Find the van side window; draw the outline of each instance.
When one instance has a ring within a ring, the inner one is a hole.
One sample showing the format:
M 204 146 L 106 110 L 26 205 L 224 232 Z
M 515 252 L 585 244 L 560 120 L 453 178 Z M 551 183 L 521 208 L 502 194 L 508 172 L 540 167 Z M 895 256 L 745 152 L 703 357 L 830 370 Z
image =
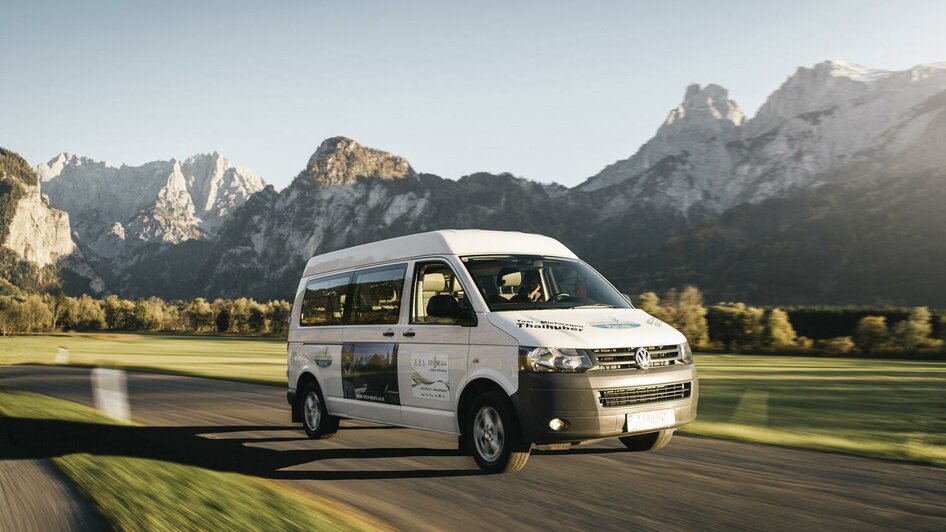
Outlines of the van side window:
M 299 320 L 300 326 L 317 326 L 338 325 L 342 323 L 344 312 L 344 306 L 351 274 L 347 273 L 324 278 L 311 280 L 306 285 Z
M 406 270 L 406 265 L 402 264 L 354 272 L 350 317 L 348 323 L 353 324 L 395 324 L 399 321 L 400 304 Z
M 431 262 L 415 264 L 414 286 L 412 303 L 411 323 L 426 324 L 443 324 L 452 325 L 460 323 L 460 319 L 429 316 L 427 310 L 431 300 L 436 297 L 451 297 L 462 307 L 467 305 L 466 296 L 462 286 L 455 273 L 448 264 L 441 262 Z

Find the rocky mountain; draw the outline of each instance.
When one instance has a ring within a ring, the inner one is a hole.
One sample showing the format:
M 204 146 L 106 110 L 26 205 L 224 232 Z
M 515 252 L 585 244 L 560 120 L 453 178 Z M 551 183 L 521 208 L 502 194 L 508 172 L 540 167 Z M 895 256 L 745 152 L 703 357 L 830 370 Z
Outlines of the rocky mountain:
M 38 177 L 24 160 L 13 152 L 0 148 L 0 267 L 0 292 L 12 292 L 18 289 L 35 290 L 62 287 L 69 280 L 70 288 L 97 293 L 104 289 L 104 284 L 87 263 L 72 238 L 68 214 L 51 207 L 45 194 L 41 193 Z
M 115 165 L 65 153 L 36 168 L 42 182 L 43 191 L 48 195 L 52 205 L 69 213 L 73 221 L 78 243 L 91 258 L 116 274 L 159 249 L 191 239 L 213 238 L 227 216 L 265 186 L 262 179 L 252 171 L 234 164 L 216 153 L 196 155 L 183 160 L 155 161 L 139 166 Z
M 227 186 L 196 186 L 216 179 L 199 179 L 187 162 L 151 163 L 135 169 L 135 180 L 118 179 L 122 170 L 65 155 L 40 168 L 44 188 L 62 186 L 61 192 L 50 192 L 51 202 L 69 212 L 76 224 L 79 246 L 120 265 L 107 279 L 110 289 L 129 297 L 156 295 L 167 297 L 220 296 L 291 297 L 305 262 L 312 255 L 388 237 L 442 228 L 485 228 L 540 232 L 560 239 L 630 293 L 695 283 L 705 290 L 709 300 L 740 299 L 755 303 L 878 303 L 946 306 L 946 280 L 938 271 L 946 256 L 946 224 L 941 207 L 946 200 L 946 62 L 896 72 L 876 70 L 835 60 L 796 71 L 748 118 L 723 87 L 691 85 L 654 136 L 627 159 L 616 162 L 575 188 L 533 182 L 506 174 L 474 173 L 455 181 L 416 171 L 404 158 L 340 137 L 324 140 L 288 188 L 277 191 L 232 175 L 235 193 Z M 85 184 L 103 198 L 55 183 L 84 165 Z M 220 197 L 236 199 L 215 210 Z
M 682 104 L 671 112 L 655 136 L 630 158 L 614 163 L 582 184 L 578 190 L 591 191 L 611 188 L 622 203 L 653 202 L 686 214 L 716 214 L 742 203 L 754 203 L 834 182 L 849 175 L 848 168 L 857 167 L 872 173 L 920 172 L 946 166 L 946 152 L 935 147 L 946 135 L 943 111 L 946 100 L 946 63 L 924 65 L 897 72 L 872 69 L 839 61 L 827 61 L 810 68 L 800 68 L 769 97 L 753 118 L 746 119 L 726 90 L 716 85 L 690 85 Z
M 519 227 L 536 232 L 555 227 L 565 230 L 563 221 L 542 213 L 546 204 L 559 201 L 566 188 L 553 185 L 544 185 L 505 175 L 475 174 L 455 181 L 416 172 L 405 159 L 376 149 L 367 148 L 350 139 L 339 137 L 323 141 L 303 170 L 286 189 L 276 192 L 271 186 L 258 193 L 229 218 L 214 241 L 190 243 L 167 250 L 133 268 L 125 279 L 123 290 L 133 294 L 147 293 L 156 277 L 169 280 L 160 293 L 171 297 L 187 291 L 226 296 L 286 297 L 293 291 L 303 264 L 314 254 L 379 239 L 447 226 L 497 228 Z M 193 267 L 180 268 L 183 263 Z
M 702 224 L 676 235 L 651 253 L 629 257 L 621 264 L 610 263 L 608 277 L 630 293 L 693 284 L 706 289 L 711 300 L 742 301 L 771 305 L 843 303 L 848 304 L 946 307 L 946 277 L 943 273 L 946 255 L 946 174 L 946 169 L 899 175 L 894 178 L 858 182 L 860 175 L 849 175 L 850 183 L 833 183 L 756 203 L 743 203 Z

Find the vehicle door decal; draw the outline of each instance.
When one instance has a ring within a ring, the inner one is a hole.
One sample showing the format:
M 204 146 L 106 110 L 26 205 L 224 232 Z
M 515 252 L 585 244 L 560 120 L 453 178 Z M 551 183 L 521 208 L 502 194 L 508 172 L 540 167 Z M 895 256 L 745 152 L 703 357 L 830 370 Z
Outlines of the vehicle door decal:
M 398 343 L 344 343 L 341 354 L 343 393 L 345 398 L 396 405 L 400 404 L 397 375 L 397 359 Z
M 450 391 L 448 367 L 448 357 L 433 355 L 414 355 L 411 359 L 412 396 L 421 399 L 430 399 L 446 401 L 450 401 Z

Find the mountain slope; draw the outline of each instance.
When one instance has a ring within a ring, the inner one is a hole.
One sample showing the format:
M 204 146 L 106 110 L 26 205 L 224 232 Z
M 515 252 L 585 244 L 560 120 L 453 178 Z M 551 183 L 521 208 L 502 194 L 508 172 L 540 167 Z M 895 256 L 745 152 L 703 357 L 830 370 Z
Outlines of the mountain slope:
M 946 101 L 946 63 L 925 65 L 898 72 L 875 70 L 839 61 L 827 61 L 810 68 L 801 68 L 767 99 L 756 115 L 747 121 L 724 89 L 714 85 L 689 87 L 683 104 L 672 111 L 654 138 L 628 159 L 614 163 L 579 186 L 579 190 L 591 191 L 609 188 L 624 201 L 647 201 L 688 214 L 694 211 L 717 213 L 744 202 L 758 202 L 834 181 L 843 168 L 861 163 L 896 172 L 919 172 L 946 166 L 946 151 L 935 149 L 916 149 L 935 145 L 929 140 L 930 130 L 939 128 Z
M 11 286 L 30 291 L 63 287 L 63 270 L 69 270 L 68 276 L 73 291 L 100 292 L 104 287 L 101 281 L 87 264 L 72 239 L 68 214 L 50 207 L 48 200 L 40 191 L 38 178 L 26 161 L 13 152 L 0 148 L 0 281 L 0 291 L 11 291 Z
M 746 118 L 724 87 L 691 85 L 654 137 L 629 158 L 615 163 L 574 189 L 536 183 L 506 174 L 473 174 L 454 181 L 416 171 L 404 158 L 338 136 L 323 142 L 287 189 L 264 188 L 220 215 L 216 230 L 206 222 L 210 194 L 200 195 L 184 166 L 141 166 L 137 172 L 152 176 L 145 203 L 118 214 L 119 206 L 74 207 L 89 238 L 78 241 L 107 257 L 113 239 L 136 241 L 135 246 L 119 247 L 109 285 L 123 295 L 291 297 L 305 261 L 312 255 L 374 240 L 434 229 L 483 228 L 537 232 L 557 237 L 630 293 L 695 283 L 705 290 L 710 300 L 733 298 L 755 303 L 849 303 L 946 304 L 936 270 L 946 253 L 941 205 L 946 204 L 946 62 L 921 66 L 899 72 L 883 71 L 830 60 L 793 73 L 751 118 Z M 108 181 L 114 171 L 91 165 L 88 182 Z
M 217 231 L 228 215 L 264 186 L 262 179 L 250 170 L 234 165 L 216 152 L 208 155 L 196 155 L 183 160 L 157 161 L 135 167 L 124 165 L 120 167 L 65 153 L 37 167 L 44 191 L 54 206 L 68 212 L 72 218 L 79 243 L 95 260 L 115 266 L 120 270 L 139 260 L 144 251 L 155 248 L 147 244 L 171 245 L 192 239 L 210 238 Z
M 379 150 L 364 147 L 349 139 L 332 137 L 321 144 L 303 171 L 285 190 L 278 192 L 269 187 L 256 194 L 229 218 L 210 247 L 200 247 L 199 268 L 193 286 L 203 285 L 205 295 L 284 297 L 293 291 L 304 263 L 312 255 L 374 240 L 445 227 L 462 228 L 478 227 L 511 228 L 537 232 L 563 226 L 563 222 L 544 213 L 546 204 L 555 202 L 565 189 L 555 185 L 543 185 L 505 175 L 476 174 L 454 181 L 427 174 L 417 174 L 404 159 Z M 181 262 L 170 258 L 181 250 L 168 250 L 140 265 L 127 276 L 125 289 L 134 294 L 150 293 L 155 272 Z M 169 294 L 170 284 L 161 284 L 154 293 Z M 146 276 L 140 274 L 146 269 L 152 273 Z
M 943 275 L 946 251 L 946 169 L 889 179 L 829 185 L 782 198 L 737 206 L 706 224 L 672 239 L 654 253 L 627 261 L 622 270 L 613 274 L 614 280 L 634 292 L 691 283 L 704 288 L 714 300 L 733 300 L 775 305 L 832 303 L 946 306 L 946 279 Z

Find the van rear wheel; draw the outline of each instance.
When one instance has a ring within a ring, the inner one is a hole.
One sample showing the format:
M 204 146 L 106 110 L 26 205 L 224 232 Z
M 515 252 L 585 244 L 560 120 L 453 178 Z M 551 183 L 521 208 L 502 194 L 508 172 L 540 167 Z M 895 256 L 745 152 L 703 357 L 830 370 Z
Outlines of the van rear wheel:
M 480 468 L 487 473 L 511 473 L 521 470 L 527 462 L 530 454 L 530 445 L 523 441 L 516 417 L 508 398 L 501 391 L 491 391 L 478 396 L 474 401 L 468 415 L 465 434 L 467 448 Z
M 619 437 L 620 441 L 626 446 L 628 450 L 638 452 L 656 450 L 665 447 L 671 440 L 674 431 L 673 428 L 656 432 L 638 435 Z
M 303 420 L 303 427 L 308 437 L 312 439 L 327 439 L 333 437 L 338 430 L 339 418 L 328 414 L 320 388 L 316 382 L 310 382 L 303 387 L 300 399 L 301 403 L 300 408 Z

